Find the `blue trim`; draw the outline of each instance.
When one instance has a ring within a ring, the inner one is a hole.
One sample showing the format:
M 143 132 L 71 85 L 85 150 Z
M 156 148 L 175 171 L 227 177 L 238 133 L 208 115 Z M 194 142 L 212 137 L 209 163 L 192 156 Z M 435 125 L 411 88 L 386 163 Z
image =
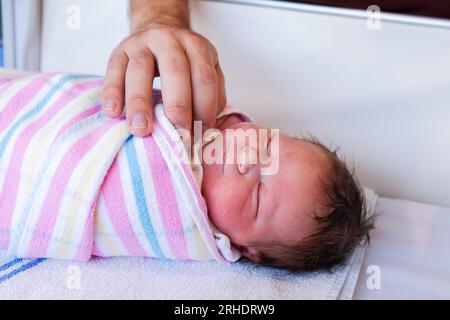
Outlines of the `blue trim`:
M 0 267 L 0 271 L 3 271 L 8 269 L 12 266 L 16 264 L 21 262 L 24 259 L 18 258 L 15 259 L 1 266 Z
M 125 148 L 128 161 L 129 170 L 131 174 L 133 189 L 134 194 L 140 220 L 147 238 L 150 242 L 152 248 L 156 256 L 161 258 L 165 258 L 165 257 L 160 247 L 153 228 L 152 223 L 149 217 L 149 212 L 147 207 L 145 193 L 143 187 L 143 181 L 139 164 L 137 159 L 135 147 L 133 143 L 134 139 L 130 136 L 125 143 Z
M 48 259 L 44 258 L 39 258 L 33 260 L 28 263 L 23 265 L 19 268 L 12 271 L 11 272 L 0 277 L 0 284 L 5 281 L 20 273 L 29 269 L 36 266 L 46 260 Z

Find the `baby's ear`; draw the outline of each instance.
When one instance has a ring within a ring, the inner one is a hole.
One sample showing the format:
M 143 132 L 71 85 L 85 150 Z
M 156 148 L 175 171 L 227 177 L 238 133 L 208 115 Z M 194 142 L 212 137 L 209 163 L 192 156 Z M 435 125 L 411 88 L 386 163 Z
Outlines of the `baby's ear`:
M 237 246 L 237 247 L 241 254 L 256 263 L 260 262 L 262 257 L 260 252 L 256 249 L 252 247 L 246 246 Z

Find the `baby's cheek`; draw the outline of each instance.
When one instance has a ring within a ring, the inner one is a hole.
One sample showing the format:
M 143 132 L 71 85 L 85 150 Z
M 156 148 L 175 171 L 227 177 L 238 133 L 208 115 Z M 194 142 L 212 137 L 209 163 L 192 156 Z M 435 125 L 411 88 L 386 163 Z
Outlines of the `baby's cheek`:
M 229 219 L 233 219 L 236 214 L 240 209 L 241 197 L 237 191 L 229 188 L 221 188 L 223 189 L 215 193 L 215 203 L 216 209 L 220 210 L 223 216 L 225 216 Z
M 230 188 L 225 185 L 222 185 L 211 192 L 211 197 L 209 197 L 208 207 L 210 211 L 210 216 L 213 223 L 223 232 L 227 234 L 237 232 L 243 228 L 241 226 L 243 223 L 241 214 L 242 208 L 243 197 L 237 188 Z

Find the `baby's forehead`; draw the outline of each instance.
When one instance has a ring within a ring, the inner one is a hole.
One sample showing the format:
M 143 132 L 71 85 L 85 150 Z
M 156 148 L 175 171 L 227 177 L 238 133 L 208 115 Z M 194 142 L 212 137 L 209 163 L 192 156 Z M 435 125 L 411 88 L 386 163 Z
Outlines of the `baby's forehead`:
M 284 225 L 292 227 L 295 231 L 297 224 L 302 224 L 305 228 L 310 229 L 313 222 L 313 213 L 322 209 L 322 184 L 326 178 L 326 173 L 329 167 L 329 159 L 325 152 L 315 145 L 307 141 L 284 135 L 280 137 L 280 159 L 279 172 L 272 177 L 273 188 L 272 192 L 274 193 L 273 201 L 277 201 L 276 214 L 280 220 L 280 228 Z
M 330 158 L 326 151 L 320 146 L 308 140 L 294 137 L 281 133 L 279 140 L 279 150 L 280 160 L 286 162 L 285 164 L 289 163 L 293 163 L 299 166 L 306 165 L 312 165 L 318 168 L 324 169 L 330 166 Z

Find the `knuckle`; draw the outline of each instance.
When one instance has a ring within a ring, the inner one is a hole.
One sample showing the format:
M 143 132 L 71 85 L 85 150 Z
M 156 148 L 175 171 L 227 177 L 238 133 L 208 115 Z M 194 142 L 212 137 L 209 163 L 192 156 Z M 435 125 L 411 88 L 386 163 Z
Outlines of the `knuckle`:
M 191 112 L 191 108 L 186 105 L 182 104 L 170 104 L 172 105 L 165 106 L 165 111 L 170 120 L 177 123 L 189 123 L 191 120 L 192 115 Z
M 184 70 L 184 64 L 180 57 L 172 56 L 164 59 L 162 63 L 169 71 L 177 71 Z
M 202 36 L 198 34 L 192 34 L 189 40 L 190 41 L 192 46 L 197 49 L 200 50 L 204 51 L 208 50 L 210 45 L 208 40 Z
M 117 45 L 113 51 L 113 52 L 115 51 L 119 52 L 120 51 L 125 50 L 126 45 L 129 41 L 130 37 L 131 36 L 126 37 L 120 41 L 118 45 Z
M 133 107 L 137 107 L 142 108 L 146 107 L 149 102 L 149 99 L 142 95 L 132 95 L 134 96 L 127 97 L 126 100 L 126 104 Z
M 149 30 L 147 34 L 149 41 L 156 40 L 166 39 L 175 37 L 176 36 L 176 32 L 173 28 L 161 27 L 162 28 L 157 28 Z
M 120 51 L 114 52 L 114 50 L 111 56 L 108 61 L 107 68 L 115 70 L 116 69 L 120 69 L 123 67 L 123 63 L 124 57 L 123 53 Z
M 143 32 L 142 31 L 138 31 L 134 33 L 125 38 L 119 45 L 120 46 L 121 46 L 127 50 L 134 47 L 136 42 L 142 42 L 143 34 Z
M 120 85 L 113 83 L 109 83 L 111 84 L 106 84 L 103 91 L 103 96 L 104 98 L 111 97 L 120 97 L 122 94 L 122 89 Z
M 195 75 L 193 75 L 193 80 L 194 84 L 207 85 L 218 82 L 217 81 L 217 76 L 215 68 L 213 68 L 210 64 L 202 62 L 203 63 L 199 63 L 197 67 L 197 71 Z
M 183 104 L 169 104 L 171 105 L 167 105 L 165 108 L 168 113 L 175 114 L 187 114 L 190 109 L 187 105 Z
M 195 118 L 204 122 L 208 124 L 210 124 L 214 121 L 216 113 L 216 111 L 215 109 L 203 108 L 204 109 L 200 109 L 196 110 L 195 117 Z
M 130 63 L 132 66 L 133 67 L 141 69 L 141 68 L 145 68 L 148 66 L 150 58 L 148 54 L 141 52 L 137 52 L 130 55 Z
M 122 46 L 120 43 L 119 45 L 115 47 L 111 53 L 111 57 L 118 56 L 119 56 L 123 55 L 123 51 Z
M 218 55 L 217 51 L 215 47 L 208 39 L 203 36 L 199 34 L 194 34 L 190 39 L 192 47 L 204 54 L 206 53 L 208 55 L 212 57 L 213 57 L 213 59 L 218 57 Z

